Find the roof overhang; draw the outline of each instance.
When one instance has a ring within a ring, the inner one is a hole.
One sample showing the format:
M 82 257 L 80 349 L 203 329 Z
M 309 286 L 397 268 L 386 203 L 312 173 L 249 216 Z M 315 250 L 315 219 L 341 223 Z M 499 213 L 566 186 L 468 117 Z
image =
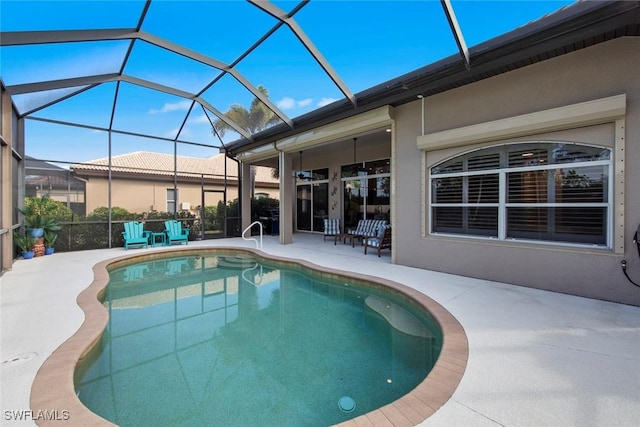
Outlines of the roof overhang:
M 264 145 L 241 152 L 237 155 L 238 160 L 245 162 L 254 162 L 277 156 L 280 151 L 289 153 L 317 147 L 345 139 L 351 136 L 364 134 L 390 125 L 393 119 L 393 106 L 384 106 L 373 110 L 324 125 L 291 136 L 276 140 L 271 144 Z

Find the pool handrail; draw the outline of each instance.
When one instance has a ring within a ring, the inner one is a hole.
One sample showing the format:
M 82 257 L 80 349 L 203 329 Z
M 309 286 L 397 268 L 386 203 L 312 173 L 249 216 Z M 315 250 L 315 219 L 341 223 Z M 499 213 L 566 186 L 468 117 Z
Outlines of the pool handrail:
M 242 239 L 247 241 L 252 240 L 256 242 L 257 248 L 261 250 L 262 248 L 263 230 L 263 226 L 261 222 L 259 221 L 255 221 L 252 223 L 243 230 L 242 235 Z M 245 233 L 251 229 L 256 224 L 260 225 L 259 226 L 260 234 L 260 239 L 259 243 L 258 240 L 254 238 L 247 238 L 245 237 Z

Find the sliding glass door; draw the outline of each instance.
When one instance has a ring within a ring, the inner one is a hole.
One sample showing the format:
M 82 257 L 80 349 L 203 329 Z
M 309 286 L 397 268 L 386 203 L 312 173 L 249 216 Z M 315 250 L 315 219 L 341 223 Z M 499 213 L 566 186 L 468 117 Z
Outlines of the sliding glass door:
M 328 169 L 320 169 L 309 171 L 301 171 L 297 173 L 296 186 L 297 201 L 296 206 L 296 230 L 301 231 L 323 232 L 324 228 L 324 219 L 328 218 L 329 195 L 328 186 Z
M 391 223 L 390 212 L 390 163 L 388 159 L 342 166 L 343 198 L 343 216 L 345 229 L 356 227 L 359 220 L 364 219 L 384 219 Z

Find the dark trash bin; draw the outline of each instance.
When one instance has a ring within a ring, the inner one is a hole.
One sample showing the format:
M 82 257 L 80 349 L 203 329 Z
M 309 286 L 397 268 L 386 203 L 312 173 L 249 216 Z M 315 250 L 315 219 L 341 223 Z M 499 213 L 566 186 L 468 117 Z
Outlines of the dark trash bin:
M 275 209 L 276 210 L 270 210 L 269 213 L 269 219 L 270 225 L 268 234 L 272 235 L 278 235 L 279 233 L 279 210 Z

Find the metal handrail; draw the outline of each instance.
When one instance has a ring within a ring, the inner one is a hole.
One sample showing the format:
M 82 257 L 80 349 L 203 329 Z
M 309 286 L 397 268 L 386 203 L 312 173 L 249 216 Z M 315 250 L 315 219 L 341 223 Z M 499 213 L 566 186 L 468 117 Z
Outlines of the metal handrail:
M 242 233 L 242 239 L 247 241 L 252 240 L 256 242 L 257 248 L 261 250 L 262 248 L 263 230 L 263 226 L 261 222 L 259 221 L 254 221 L 254 222 L 244 229 Z M 259 227 L 260 233 L 260 239 L 259 243 L 258 240 L 254 238 L 246 238 L 244 234 L 257 224 L 261 227 Z

